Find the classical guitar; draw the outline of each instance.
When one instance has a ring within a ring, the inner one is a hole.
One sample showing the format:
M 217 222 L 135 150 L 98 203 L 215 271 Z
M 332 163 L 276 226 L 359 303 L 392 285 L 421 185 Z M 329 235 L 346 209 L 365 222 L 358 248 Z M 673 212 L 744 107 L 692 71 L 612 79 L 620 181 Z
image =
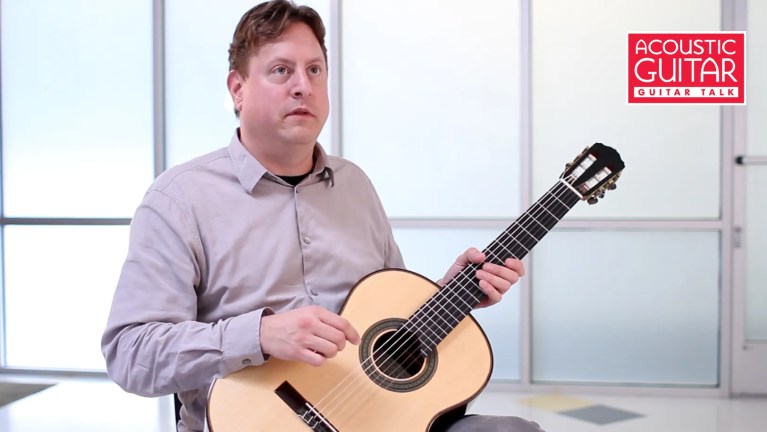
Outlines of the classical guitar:
M 340 313 L 360 332 L 363 341 L 356 347 L 350 345 L 321 367 L 272 359 L 260 366 L 248 367 L 214 382 L 210 388 L 207 415 L 210 432 L 301 431 L 344 432 L 427 431 L 436 418 L 442 414 L 471 400 L 485 387 L 492 371 L 492 353 L 485 334 L 470 314 L 483 295 L 474 276 L 477 266 L 471 264 L 440 289 L 435 283 L 417 274 L 404 270 L 382 270 L 366 276 L 351 291 Z M 579 200 L 585 200 L 593 204 L 615 185 L 624 165 L 618 153 L 610 147 L 597 143 L 586 149 L 568 165 L 553 187 L 484 249 L 488 261 L 501 262 L 510 257 L 523 258 Z

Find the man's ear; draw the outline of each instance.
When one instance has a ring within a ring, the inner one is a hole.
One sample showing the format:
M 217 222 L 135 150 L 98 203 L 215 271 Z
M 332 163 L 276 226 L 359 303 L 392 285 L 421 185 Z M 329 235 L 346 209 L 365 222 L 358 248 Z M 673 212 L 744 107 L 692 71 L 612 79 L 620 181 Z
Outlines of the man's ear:
M 228 75 L 227 80 L 227 86 L 233 102 L 235 110 L 238 114 L 240 112 L 243 99 L 243 93 L 244 79 L 240 73 L 235 70 L 231 70 Z

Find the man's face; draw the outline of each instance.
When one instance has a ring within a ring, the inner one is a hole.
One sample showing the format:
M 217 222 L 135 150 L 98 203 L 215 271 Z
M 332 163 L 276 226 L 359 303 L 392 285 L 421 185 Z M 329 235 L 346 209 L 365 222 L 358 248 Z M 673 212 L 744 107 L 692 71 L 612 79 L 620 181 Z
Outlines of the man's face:
M 327 66 L 319 43 L 309 27 L 303 23 L 292 23 L 277 40 L 262 45 L 248 63 L 248 75 L 246 79 L 235 71 L 230 72 L 228 83 L 235 105 L 239 109 L 242 135 L 258 141 L 247 145 L 264 146 L 300 144 L 314 144 L 327 118 L 329 109 L 327 83 L 328 79 Z

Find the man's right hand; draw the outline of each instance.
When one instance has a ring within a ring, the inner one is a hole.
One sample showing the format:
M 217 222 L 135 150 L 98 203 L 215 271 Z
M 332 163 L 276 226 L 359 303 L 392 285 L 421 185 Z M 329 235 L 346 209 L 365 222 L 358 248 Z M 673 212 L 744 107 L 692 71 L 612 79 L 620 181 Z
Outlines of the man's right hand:
M 346 319 L 319 306 L 308 306 L 272 315 L 264 315 L 261 319 L 260 341 L 263 354 L 290 361 L 302 361 L 315 366 L 320 366 L 329 358 L 333 357 L 345 347 L 347 341 L 353 344 L 359 344 L 360 340 L 359 334 Z

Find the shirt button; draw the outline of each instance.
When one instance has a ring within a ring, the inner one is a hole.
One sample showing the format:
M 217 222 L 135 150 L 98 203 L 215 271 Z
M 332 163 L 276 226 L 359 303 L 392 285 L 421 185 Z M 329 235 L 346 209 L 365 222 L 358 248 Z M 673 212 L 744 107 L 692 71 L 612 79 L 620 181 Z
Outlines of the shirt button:
M 249 359 L 243 359 L 242 362 L 243 365 L 249 365 L 251 364 L 251 360 Z
M 311 241 L 310 237 L 306 236 L 304 236 L 303 240 L 305 244 L 309 245 L 311 242 Z
M 316 296 L 318 295 L 318 291 L 315 289 L 313 289 L 310 291 L 312 295 Z

